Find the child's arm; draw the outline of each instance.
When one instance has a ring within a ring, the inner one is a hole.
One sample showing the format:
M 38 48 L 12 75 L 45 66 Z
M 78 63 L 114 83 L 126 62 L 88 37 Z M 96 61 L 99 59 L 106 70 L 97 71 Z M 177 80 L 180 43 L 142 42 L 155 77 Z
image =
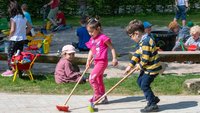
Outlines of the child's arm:
M 10 25 L 11 27 L 9 37 L 12 37 L 15 31 L 16 26 L 15 22 L 11 19 L 10 20 Z
M 112 62 L 113 66 L 119 65 L 118 64 L 117 57 L 116 56 L 116 52 L 113 46 L 112 47 L 112 43 L 110 41 L 106 41 L 105 43 L 111 50 L 112 55 L 113 59 Z
M 185 0 L 186 9 L 187 7 L 188 9 L 189 5 L 188 0 Z
M 141 69 L 138 67 L 140 65 L 136 65 L 139 61 L 140 63 L 140 52 L 139 48 L 138 48 L 133 55 L 129 64 L 126 68 L 124 74 L 126 74 L 132 69 L 133 69 L 134 66 L 136 69 L 137 70 Z
M 92 55 L 92 51 L 90 50 L 88 54 L 87 63 L 86 62 L 86 67 L 90 67 L 91 64 L 90 63 L 93 57 Z
M 32 27 L 31 25 L 27 20 L 26 27 L 27 25 L 26 34 L 27 34 L 31 31 Z
M 47 7 L 47 6 L 52 4 L 53 2 L 53 0 L 51 0 L 51 1 L 43 6 L 43 7 Z

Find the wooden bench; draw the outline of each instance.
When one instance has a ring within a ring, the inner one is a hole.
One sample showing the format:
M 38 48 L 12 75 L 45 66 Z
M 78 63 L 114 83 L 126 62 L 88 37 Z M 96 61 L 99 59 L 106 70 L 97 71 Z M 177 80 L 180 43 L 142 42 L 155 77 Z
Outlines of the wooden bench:
M 200 51 L 162 51 L 164 52 L 159 52 L 160 58 L 161 61 L 164 62 L 172 62 L 176 61 L 180 62 L 189 61 L 200 62 Z M 56 54 L 42 54 L 41 56 L 37 58 L 35 62 L 42 63 L 57 63 L 59 61 L 60 57 Z M 85 65 L 87 60 L 87 54 L 84 54 L 76 53 L 75 58 L 74 63 L 80 65 Z M 0 52 L 0 60 L 7 60 L 7 54 L 2 52 Z M 129 57 L 130 59 L 133 54 L 133 52 L 129 52 Z
M 187 61 L 200 62 L 200 51 L 160 51 L 162 52 L 158 52 L 159 56 L 160 56 L 160 60 L 163 62 L 172 62 L 176 61 L 181 62 Z M 130 60 L 131 58 L 134 53 L 135 52 L 130 52 L 129 55 Z

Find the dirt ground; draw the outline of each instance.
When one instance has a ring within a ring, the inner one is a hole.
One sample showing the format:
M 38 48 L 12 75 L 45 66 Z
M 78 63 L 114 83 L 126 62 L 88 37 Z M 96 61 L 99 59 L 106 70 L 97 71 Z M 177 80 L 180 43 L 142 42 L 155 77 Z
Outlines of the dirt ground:
M 124 30 L 124 28 L 118 27 L 104 27 L 103 30 L 104 33 L 111 38 L 113 44 L 118 54 L 119 53 L 125 53 L 133 51 L 133 47 L 134 43 L 126 34 Z M 77 42 L 78 38 L 76 37 L 75 32 L 76 28 L 72 28 L 74 29 L 69 29 L 64 31 L 55 33 L 53 39 L 52 38 L 52 43 L 50 46 L 50 53 L 54 53 L 62 49 L 63 46 L 67 44 L 71 44 L 73 42 Z M 200 64 L 190 64 L 170 63 L 165 63 L 166 68 L 163 74 L 177 74 L 182 75 L 180 74 L 196 73 L 200 73 L 199 67 L 200 69 Z M 125 68 L 128 64 L 129 63 L 129 59 L 128 55 L 124 55 L 124 56 L 118 58 L 119 64 L 117 67 L 113 67 L 110 62 L 112 59 L 110 52 L 109 50 L 109 65 L 105 72 L 106 75 L 107 73 L 107 77 L 119 77 L 123 76 L 123 73 Z M 56 64 L 51 64 L 35 63 L 32 70 L 33 70 L 33 73 L 54 73 L 55 68 Z M 7 67 L 7 63 L 4 61 L 0 61 L 0 72 L 4 71 Z M 165 27 L 161 28 L 159 28 L 156 26 L 153 27 L 154 30 L 161 29 L 166 29 Z M 80 66 L 81 70 L 83 71 L 85 67 L 86 66 Z M 86 53 L 82 53 L 77 51 L 77 54 L 84 54 Z

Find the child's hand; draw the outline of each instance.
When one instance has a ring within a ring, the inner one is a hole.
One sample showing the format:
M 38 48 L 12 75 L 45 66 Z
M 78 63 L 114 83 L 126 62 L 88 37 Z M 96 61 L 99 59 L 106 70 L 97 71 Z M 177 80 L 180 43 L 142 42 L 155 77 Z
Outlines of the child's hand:
M 135 69 L 136 71 L 140 70 L 140 65 L 138 64 L 136 64 Z
M 118 64 L 118 60 L 117 59 L 113 59 L 112 61 L 112 65 L 115 66 L 119 65 Z
M 129 72 L 132 68 L 133 67 L 130 66 L 126 67 L 124 74 L 125 75 L 129 73 Z
M 90 61 L 87 61 L 86 65 L 86 69 L 88 67 L 89 68 L 91 64 Z

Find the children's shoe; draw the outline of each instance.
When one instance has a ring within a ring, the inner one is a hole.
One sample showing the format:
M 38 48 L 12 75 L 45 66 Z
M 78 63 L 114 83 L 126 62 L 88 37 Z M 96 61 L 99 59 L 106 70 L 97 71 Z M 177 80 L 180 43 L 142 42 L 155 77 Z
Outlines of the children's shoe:
M 13 76 L 14 74 L 12 70 L 8 70 L 4 72 L 0 75 L 7 77 Z
M 98 100 L 101 96 L 101 95 L 97 96 L 96 97 L 94 96 L 90 99 L 89 100 L 90 103 L 93 103 Z
M 157 105 L 158 102 L 159 104 L 160 100 L 157 96 L 154 98 L 154 100 L 153 104 L 156 105 Z M 145 108 L 149 107 L 150 105 L 148 102 L 146 107 L 145 105 Z
M 105 98 L 101 100 L 98 104 L 108 104 L 109 103 L 107 97 L 107 95 Z
M 158 112 L 159 109 L 157 105 L 151 105 L 145 108 L 140 110 L 142 112 L 140 113 L 153 112 Z

